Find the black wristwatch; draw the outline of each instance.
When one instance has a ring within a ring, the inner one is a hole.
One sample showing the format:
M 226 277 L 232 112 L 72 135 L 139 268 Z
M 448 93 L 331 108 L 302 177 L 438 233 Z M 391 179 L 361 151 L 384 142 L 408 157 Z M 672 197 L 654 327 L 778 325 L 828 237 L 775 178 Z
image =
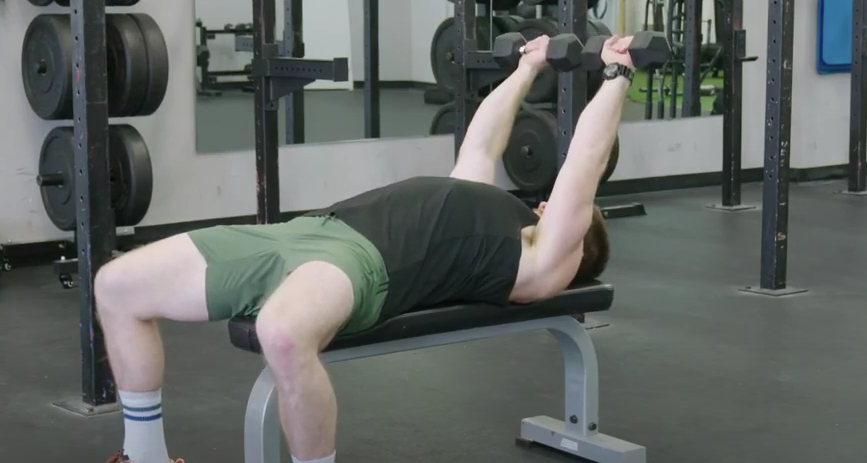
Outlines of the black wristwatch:
M 627 66 L 619 63 L 613 63 L 606 66 L 603 71 L 603 76 L 605 80 L 612 80 L 617 78 L 621 76 L 625 77 L 632 83 L 634 76 L 634 71 Z

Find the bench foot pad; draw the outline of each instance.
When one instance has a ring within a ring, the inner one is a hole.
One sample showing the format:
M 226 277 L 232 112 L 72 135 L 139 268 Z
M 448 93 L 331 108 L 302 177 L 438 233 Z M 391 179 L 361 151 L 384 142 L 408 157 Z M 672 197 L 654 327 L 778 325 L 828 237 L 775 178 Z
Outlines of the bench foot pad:
M 516 440 L 520 445 L 529 447 L 534 444 L 541 445 L 562 451 L 597 463 L 646 463 L 646 451 L 645 447 L 634 444 L 601 433 L 589 433 L 585 435 L 567 431 L 565 422 L 548 417 L 540 416 L 522 420 L 520 437 Z

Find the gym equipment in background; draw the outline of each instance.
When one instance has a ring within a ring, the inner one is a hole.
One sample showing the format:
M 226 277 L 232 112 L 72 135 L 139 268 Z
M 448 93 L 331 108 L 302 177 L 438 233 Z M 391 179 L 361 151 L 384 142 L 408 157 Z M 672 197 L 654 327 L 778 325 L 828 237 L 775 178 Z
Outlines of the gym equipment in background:
M 153 175 L 150 155 L 144 140 L 136 129 L 128 125 L 111 125 L 109 129 L 109 173 L 111 204 L 115 212 L 117 226 L 135 226 L 144 218 L 149 208 L 153 189 Z M 73 162 L 75 140 L 73 127 L 57 127 L 47 134 L 40 153 L 38 174 L 36 181 L 40 188 L 43 205 L 49 218 L 56 227 L 64 231 L 75 231 L 78 202 L 75 197 L 75 167 Z
M 160 106 L 167 90 L 169 69 L 168 53 L 165 40 L 159 27 L 150 16 L 143 14 L 106 14 L 106 41 L 107 45 L 106 68 L 108 87 L 109 117 L 147 116 L 153 114 Z M 22 77 L 28 102 L 35 113 L 44 120 L 67 120 L 72 118 L 73 86 L 72 76 L 73 62 L 73 41 L 70 26 L 70 16 L 64 14 L 38 15 L 30 24 L 25 34 L 22 53 Z
M 455 107 L 454 100 L 441 106 L 435 114 L 432 120 L 429 132 L 432 135 L 446 135 L 454 133 L 455 125 Z M 475 100 L 469 107 L 474 112 L 480 102 Z
M 507 147 L 503 155 L 503 162 L 507 175 L 517 188 L 523 191 L 541 191 L 554 183 L 558 171 L 557 158 L 557 116 L 545 111 L 536 109 L 523 109 L 517 114 Z
M 53 219 L 62 225 L 68 222 L 70 210 L 64 194 L 68 191 L 75 201 L 75 230 L 75 255 L 86 257 L 55 260 L 53 269 L 65 286 L 72 286 L 74 273 L 80 294 L 80 337 L 82 392 L 75 400 L 55 402 L 57 406 L 84 416 L 105 413 L 118 400 L 102 337 L 98 333 L 93 281 L 98 270 L 116 256 L 117 223 L 136 223 L 149 206 L 152 189 L 152 174 L 146 147 L 140 135 L 131 128 L 109 125 L 106 97 L 113 82 L 102 79 L 87 79 L 87 75 L 107 73 L 110 50 L 102 26 L 106 20 L 105 2 L 80 0 L 64 20 L 52 21 L 45 36 L 54 40 L 29 40 L 31 58 L 22 60 L 25 83 L 31 85 L 30 93 L 37 90 L 36 101 L 57 81 L 66 85 L 58 92 L 61 102 L 71 94 L 76 103 L 64 116 L 74 116 L 73 127 L 56 129 L 48 137 L 39 168 L 46 204 L 60 212 Z M 254 59 L 260 67 L 251 69 L 251 77 L 256 83 L 257 101 L 276 101 L 286 96 L 304 96 L 300 91 L 310 82 L 323 79 L 345 82 L 349 74 L 348 59 L 314 60 L 274 56 Z M 256 104 L 256 139 L 263 141 L 256 144 L 257 198 L 257 215 L 262 223 L 273 223 L 279 219 L 279 185 L 275 169 L 278 153 L 278 105 Z M 274 47 L 273 34 L 275 19 L 258 16 L 253 38 L 261 41 L 257 46 Z M 286 0 L 286 18 L 295 18 L 283 31 L 291 38 L 293 23 L 301 21 L 300 1 Z M 73 63 L 80 78 L 70 79 L 71 70 L 56 66 L 48 73 L 48 65 L 55 55 L 62 66 Z M 63 112 L 64 105 L 56 102 L 47 109 L 58 108 Z M 78 143 L 82 137 L 99 143 Z M 370 0 L 365 0 L 365 12 L 370 12 Z M 70 133 L 74 133 L 77 141 L 70 143 Z M 65 26 L 65 36 L 56 30 Z M 288 129 L 286 137 L 297 135 Z M 267 36 L 271 37 L 271 43 L 264 43 Z M 70 171 L 75 181 L 70 182 Z
M 494 11 L 507 11 L 517 7 L 521 2 L 521 0 L 477 0 L 477 4 L 486 6 L 487 7 Z M 447 0 L 451 3 L 454 3 L 454 0 Z
M 51 4 L 51 3 L 55 3 L 60 6 L 66 7 L 70 6 L 69 0 L 29 0 L 31 4 L 38 6 L 47 6 Z M 139 3 L 139 0 L 105 0 L 106 6 L 133 6 Z
M 436 30 L 432 39 L 430 51 L 431 68 L 436 82 L 438 86 L 449 91 L 453 91 L 460 71 L 459 67 L 455 61 L 455 53 L 458 43 L 457 30 L 454 24 L 454 18 L 450 17 L 443 21 Z M 487 50 L 491 48 L 492 38 L 510 31 L 510 23 L 500 17 L 488 18 L 479 17 L 476 21 L 476 38 L 479 49 Z
M 226 24 L 222 29 L 207 29 L 199 18 L 196 22 L 199 38 L 196 63 L 199 70 L 198 96 L 221 96 L 223 91 L 239 90 L 246 92 L 253 92 L 253 86 L 251 80 L 252 66 L 248 64 L 243 69 L 214 71 L 210 70 L 210 50 L 208 46 L 208 41 L 213 40 L 219 35 L 246 36 L 253 36 L 253 23 Z M 228 77 L 237 79 L 223 80 Z
M 558 0 L 523 0 L 523 4 L 534 6 L 538 5 L 547 6 L 555 6 L 559 4 Z M 595 8 L 599 0 L 587 0 L 588 10 Z
M 558 125 L 555 110 L 547 109 L 530 109 L 524 108 L 518 114 L 507 147 L 503 155 L 503 165 L 508 176 L 518 189 L 525 192 L 540 191 L 553 185 L 558 172 L 557 156 L 558 152 L 557 139 Z M 616 137 L 609 156 L 609 161 L 599 183 L 604 183 L 614 174 L 619 158 L 619 137 Z

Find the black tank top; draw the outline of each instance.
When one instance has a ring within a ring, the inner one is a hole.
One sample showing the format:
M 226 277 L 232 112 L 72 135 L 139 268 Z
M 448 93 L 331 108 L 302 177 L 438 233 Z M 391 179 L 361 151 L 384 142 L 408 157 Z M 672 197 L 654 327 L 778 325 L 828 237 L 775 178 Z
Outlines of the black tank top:
M 496 186 L 444 177 L 416 177 L 364 193 L 321 210 L 310 212 L 308 216 L 330 215 L 340 219 L 371 241 L 382 255 L 390 280 L 382 318 L 387 318 L 421 307 L 428 307 L 449 302 L 473 302 L 506 305 L 516 280 L 522 248 L 521 229 L 537 223 L 538 217 L 530 208 L 512 194 Z

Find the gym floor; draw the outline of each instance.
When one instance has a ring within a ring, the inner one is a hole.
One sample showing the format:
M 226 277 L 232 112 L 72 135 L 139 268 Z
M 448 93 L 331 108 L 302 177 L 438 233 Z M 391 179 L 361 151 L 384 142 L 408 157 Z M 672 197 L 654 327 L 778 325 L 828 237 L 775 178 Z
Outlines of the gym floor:
M 253 149 L 255 145 L 254 124 L 254 102 L 252 94 L 236 92 L 225 92 L 220 97 L 199 97 L 197 101 L 197 149 L 199 153 L 213 153 Z M 305 91 L 305 134 L 307 143 L 318 143 L 351 140 L 364 138 L 364 98 L 362 90 L 346 91 L 319 91 Z M 439 107 L 425 104 L 423 98 L 424 90 L 404 89 L 381 89 L 381 132 L 383 138 L 427 136 L 433 119 Z M 644 104 L 627 100 L 623 117 L 624 121 L 644 121 Z M 279 111 L 280 140 L 285 140 L 284 111 Z
M 600 358 L 601 431 L 648 447 L 648 462 L 685 463 L 778 462 L 797 463 L 864 463 L 864 385 L 867 381 L 863 268 L 867 255 L 865 199 L 832 194 L 844 186 L 839 182 L 792 185 L 789 263 L 790 285 L 810 290 L 804 295 L 777 299 L 739 293 L 737 287 L 758 282 L 761 212 L 722 213 L 704 208 L 718 199 L 717 187 L 604 199 L 608 202 L 644 201 L 650 215 L 610 221 L 614 256 L 604 280 L 616 286 L 614 309 L 587 320 L 600 327 L 591 331 Z M 331 369 L 341 405 L 338 456 L 344 462 L 489 462 L 493 463 L 572 462 L 576 460 L 547 450 L 527 450 L 513 444 L 521 418 L 542 414 L 561 417 L 563 369 L 557 344 L 548 333 L 539 332 L 332 365 Z M 0 351 L 5 352 L 0 377 L 0 448 L 10 461 L 104 461 L 121 443 L 122 427 L 119 415 L 85 419 L 57 409 L 50 402 L 76 397 L 80 390 L 77 292 L 62 289 L 48 266 L 16 269 L 0 277 Z M 261 359 L 230 347 L 225 324 L 196 325 L 162 324 L 169 357 L 165 398 L 166 429 L 170 451 L 189 462 L 242 462 L 242 423 L 247 395 L 261 365 Z M 759 184 L 745 187 L 745 203 L 758 203 L 761 193 Z

